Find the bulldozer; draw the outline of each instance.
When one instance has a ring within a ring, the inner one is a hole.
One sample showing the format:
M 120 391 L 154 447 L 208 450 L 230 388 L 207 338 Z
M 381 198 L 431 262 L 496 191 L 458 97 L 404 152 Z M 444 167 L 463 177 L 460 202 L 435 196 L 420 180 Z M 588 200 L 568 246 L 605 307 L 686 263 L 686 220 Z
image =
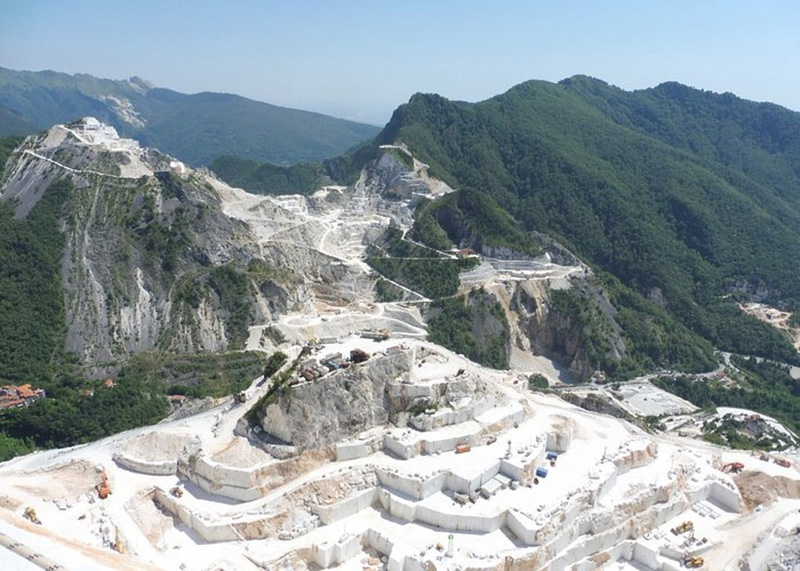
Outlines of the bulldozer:
M 674 528 L 671 529 L 671 532 L 675 535 L 680 535 L 689 531 L 693 530 L 694 528 L 693 522 L 687 520 Z
M 684 566 L 690 568 L 701 568 L 704 564 L 704 558 L 697 556 L 687 556 L 684 561 Z
M 102 479 L 101 483 L 97 484 L 95 487 L 96 490 L 100 499 L 106 499 L 111 492 L 110 486 L 108 480 L 105 470 L 104 468 L 101 473 L 101 477 Z

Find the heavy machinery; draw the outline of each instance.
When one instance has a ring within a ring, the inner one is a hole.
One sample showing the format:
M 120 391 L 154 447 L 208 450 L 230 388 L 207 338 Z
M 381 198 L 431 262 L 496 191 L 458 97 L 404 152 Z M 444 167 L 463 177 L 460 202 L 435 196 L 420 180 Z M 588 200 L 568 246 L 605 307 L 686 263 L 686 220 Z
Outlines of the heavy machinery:
M 730 462 L 732 463 L 725 464 L 722 469 L 723 473 L 730 473 L 737 474 L 744 469 L 744 464 L 740 462 Z
M 105 470 L 104 468 L 101 472 L 102 481 L 94 487 L 96 490 L 100 499 L 106 499 L 111 492 L 110 486 L 108 480 Z
M 687 556 L 684 560 L 684 566 L 690 568 L 698 568 L 704 566 L 704 558 L 697 556 Z
M 674 528 L 671 529 L 671 532 L 675 535 L 680 535 L 689 531 L 693 530 L 694 528 L 693 522 L 687 520 Z
M 369 355 L 364 351 L 360 349 L 356 348 L 350 352 L 350 361 L 355 364 L 362 363 L 369 359 Z
M 115 538 L 113 546 L 114 550 L 121 554 L 127 553 L 127 547 L 125 542 L 123 539 L 118 527 L 115 526 Z
M 37 516 L 35 509 L 29 506 L 30 507 L 26 507 L 23 513 L 23 518 L 27 519 L 33 523 L 41 525 L 42 522 L 40 520 Z

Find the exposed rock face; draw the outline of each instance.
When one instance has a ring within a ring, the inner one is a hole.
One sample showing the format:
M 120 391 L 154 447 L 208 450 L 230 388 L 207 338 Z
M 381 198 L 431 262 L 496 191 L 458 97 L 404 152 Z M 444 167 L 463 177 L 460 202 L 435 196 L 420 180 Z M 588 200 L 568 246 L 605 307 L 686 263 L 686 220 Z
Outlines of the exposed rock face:
M 131 353 L 159 347 L 188 352 L 225 350 L 237 345 L 247 323 L 240 323 L 232 330 L 234 314 L 267 319 L 303 295 L 303 288 L 289 287 L 291 271 L 281 283 L 272 277 L 248 273 L 248 264 L 262 254 L 246 223 L 222 214 L 220 197 L 202 174 L 187 170 L 182 164 L 152 149 L 143 149 L 134 141 L 119 138 L 113 129 L 90 118 L 68 125 L 54 127 L 44 135 L 30 137 L 8 162 L 1 198 L 16 201 L 16 216 L 25 217 L 53 182 L 69 176 L 74 186 L 66 206 L 63 224 L 67 243 L 62 260 L 62 280 L 65 291 L 67 333 L 64 349 L 78 354 L 88 366 L 125 357 Z M 249 310 L 238 307 L 241 302 L 250 306 Z
M 584 397 L 571 393 L 566 393 L 561 397 L 566 401 L 581 407 L 586 410 L 629 420 L 633 420 L 632 416 L 613 402 L 608 398 L 599 394 L 591 393 Z
M 590 330 L 598 324 L 587 324 L 576 316 L 556 308 L 550 299 L 552 294 L 546 282 L 526 281 L 513 285 L 509 293 L 510 301 L 507 308 L 512 329 L 512 338 L 520 349 L 549 358 L 563 365 L 576 379 L 586 379 L 593 373 L 597 365 L 587 351 L 587 336 L 597 333 Z M 577 296 L 584 300 L 597 320 L 602 320 L 604 326 L 600 332 L 609 348 L 607 358 L 618 361 L 625 357 L 626 349 L 625 342 L 621 335 L 621 329 L 614 319 L 616 310 L 600 289 L 578 280 L 573 282 L 570 290 Z
M 392 413 L 396 412 L 387 397 L 387 384 L 407 374 L 410 368 L 409 354 L 402 351 L 392 355 L 377 356 L 364 363 L 333 373 L 319 381 L 294 387 L 288 395 L 279 397 L 278 401 L 267 406 L 262 421 L 262 427 L 269 434 L 300 448 L 319 448 L 353 436 L 369 428 L 388 423 Z
M 369 190 L 375 191 L 386 198 L 408 200 L 413 204 L 419 196 L 452 191 L 449 187 L 440 181 L 431 178 L 427 172 L 427 166 L 414 158 L 402 144 L 386 149 L 377 160 L 366 168 L 362 179 L 365 187 Z
M 547 287 L 538 282 L 521 282 L 514 292 L 510 308 L 516 315 L 516 324 L 521 335 L 516 338 L 518 345 L 536 355 L 542 355 L 552 359 L 566 366 L 571 374 L 578 378 L 588 377 L 594 369 L 588 359 L 581 337 L 581 325 L 568 317 L 550 309 L 549 294 Z

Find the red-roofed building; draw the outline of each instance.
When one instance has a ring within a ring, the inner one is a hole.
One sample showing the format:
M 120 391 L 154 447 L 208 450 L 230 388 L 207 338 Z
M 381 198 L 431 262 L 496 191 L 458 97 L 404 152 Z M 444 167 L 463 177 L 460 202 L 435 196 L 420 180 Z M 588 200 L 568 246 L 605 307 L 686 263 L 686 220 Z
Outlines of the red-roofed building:
M 22 406 L 26 406 L 46 397 L 44 389 L 35 389 L 29 384 L 19 386 L 13 385 L 7 385 L 0 388 L 0 410 L 11 408 L 17 408 Z
M 17 387 L 17 392 L 21 398 L 26 399 L 32 398 L 36 396 L 36 393 L 32 389 L 30 384 L 26 384 Z

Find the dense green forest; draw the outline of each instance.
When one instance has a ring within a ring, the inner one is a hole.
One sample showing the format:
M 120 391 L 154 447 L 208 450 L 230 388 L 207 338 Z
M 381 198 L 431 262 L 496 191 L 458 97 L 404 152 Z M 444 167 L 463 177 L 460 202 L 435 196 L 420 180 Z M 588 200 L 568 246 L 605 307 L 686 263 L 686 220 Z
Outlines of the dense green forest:
M 309 194 L 317 190 L 330 180 L 327 176 L 323 167 L 320 163 L 300 163 L 289 166 L 283 166 L 230 156 L 223 156 L 213 161 L 208 167 L 218 176 L 232 186 L 245 189 L 251 192 L 263 194 Z
M 374 269 L 387 278 L 403 285 L 427 297 L 434 299 L 450 296 L 456 293 L 460 284 L 459 273 L 474 266 L 478 261 L 471 259 L 398 258 L 374 256 L 367 259 L 367 263 Z
M 26 219 L 15 219 L 13 204 L 0 200 L 0 332 L 0 380 L 20 382 L 49 376 L 52 364 L 60 352 L 65 329 L 64 304 L 60 278 L 61 256 L 64 246 L 64 238 L 59 225 L 61 210 L 72 189 L 70 180 L 61 180 L 52 185 Z
M 800 286 L 792 260 L 800 259 L 800 115 L 773 105 L 749 103 L 729 95 L 718 95 L 670 84 L 650 90 L 625 92 L 593 79 L 579 77 L 557 84 L 534 81 L 518 85 L 504 94 L 476 104 L 455 103 L 435 95 L 417 95 L 398 109 L 375 143 L 402 141 L 438 176 L 467 196 L 488 195 L 522 225 L 522 230 L 542 232 L 558 240 L 595 267 L 602 269 L 645 298 L 652 299 L 678 322 L 719 348 L 799 364 L 800 359 L 785 334 L 742 313 L 735 304 L 758 291 L 767 303 L 792 309 L 800 305 Z M 452 239 L 424 209 L 418 218 L 416 236 L 440 248 Z M 367 144 L 328 168 L 345 176 L 358 157 L 370 156 Z M 503 219 L 494 215 L 483 222 L 492 226 Z
M 139 380 L 149 385 L 166 387 L 167 394 L 180 394 L 195 398 L 211 397 L 218 398 L 244 390 L 262 373 L 264 366 L 263 358 L 260 353 L 248 351 L 238 352 L 200 353 L 194 354 L 176 354 L 161 352 L 148 352 L 135 354 L 120 370 L 118 377 L 122 379 L 130 378 Z
M 539 256 L 542 252 L 532 233 L 524 231 L 513 217 L 493 200 L 491 196 L 469 189 L 465 189 L 447 195 L 436 201 L 424 201 L 417 207 L 412 234 L 419 241 L 437 249 L 447 249 L 451 242 L 462 248 L 471 248 L 478 252 L 483 253 L 491 247 L 507 248 L 518 256 Z
M 455 352 L 461 354 L 478 363 L 498 369 L 508 368 L 509 344 L 509 327 L 502 308 L 493 297 L 481 291 L 472 291 L 467 295 L 441 299 L 432 304 L 428 321 L 429 340 L 449 348 Z

